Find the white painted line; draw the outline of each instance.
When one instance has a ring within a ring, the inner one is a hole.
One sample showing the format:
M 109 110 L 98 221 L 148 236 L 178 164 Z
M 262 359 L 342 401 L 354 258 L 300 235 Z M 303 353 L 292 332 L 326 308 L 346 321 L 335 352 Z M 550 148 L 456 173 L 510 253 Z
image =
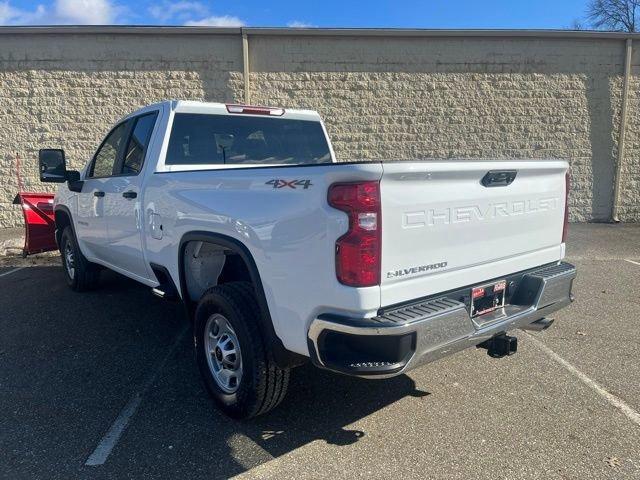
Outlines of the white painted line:
M 3 277 L 11 274 L 24 269 L 27 267 L 19 267 L 14 269 L 13 269 L 7 272 L 5 272 L 0 274 L 0 277 Z
M 103 437 L 93 452 L 88 458 L 85 463 L 86 466 L 99 466 L 104 464 L 121 437 L 127 427 L 130 420 L 136 412 L 141 403 L 143 396 L 152 385 L 168 360 L 173 354 L 183 338 L 189 327 L 185 327 L 179 334 L 172 345 L 163 358 L 152 371 L 141 387 L 128 402 L 119 414 L 109 429 Z
M 136 394 L 121 411 L 116 419 L 95 449 L 85 462 L 85 466 L 96 466 L 104 464 L 113 449 L 119 440 L 127 426 L 131 418 L 135 413 L 139 406 L 142 398 L 140 394 Z
M 601 396 L 610 404 L 626 415 L 636 425 L 640 426 L 640 414 L 621 399 L 608 391 L 596 382 L 561 357 L 539 340 L 529 333 L 525 332 L 542 351 L 552 359 L 595 391 Z
M 640 262 L 638 262 L 628 259 L 623 259 L 627 262 L 640 266 Z

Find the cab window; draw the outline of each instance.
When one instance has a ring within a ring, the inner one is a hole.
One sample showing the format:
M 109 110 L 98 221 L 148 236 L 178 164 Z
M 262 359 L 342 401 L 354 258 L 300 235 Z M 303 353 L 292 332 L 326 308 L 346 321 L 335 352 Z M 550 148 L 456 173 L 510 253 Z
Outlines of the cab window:
M 125 175 L 137 175 L 142 169 L 146 152 L 148 147 L 151 136 L 157 117 L 157 112 L 154 112 L 140 116 L 133 120 L 135 122 L 131 131 L 127 145 L 120 174 Z
M 105 139 L 95 155 L 88 177 L 101 177 L 113 176 L 113 171 L 117 161 L 119 152 L 126 135 L 127 129 L 127 122 L 123 122 L 114 128 Z
M 328 143 L 320 122 L 316 121 L 226 115 L 178 113 L 174 119 L 165 164 L 170 165 L 209 164 L 292 164 L 296 165 L 330 163 L 331 157 Z

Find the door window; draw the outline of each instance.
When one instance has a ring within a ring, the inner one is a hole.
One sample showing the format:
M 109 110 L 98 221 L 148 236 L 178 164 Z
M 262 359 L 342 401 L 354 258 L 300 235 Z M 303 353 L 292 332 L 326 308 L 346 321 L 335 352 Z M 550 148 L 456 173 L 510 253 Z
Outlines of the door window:
M 107 177 L 112 176 L 114 167 L 118 158 L 118 154 L 127 132 L 127 122 L 123 122 L 114 128 L 105 139 L 95 155 L 91 169 L 89 173 L 89 177 Z
M 139 117 L 134 120 L 135 123 L 131 132 L 125 153 L 122 168 L 120 174 L 129 176 L 136 175 L 142 170 L 145 155 L 157 116 L 157 112 L 153 112 Z

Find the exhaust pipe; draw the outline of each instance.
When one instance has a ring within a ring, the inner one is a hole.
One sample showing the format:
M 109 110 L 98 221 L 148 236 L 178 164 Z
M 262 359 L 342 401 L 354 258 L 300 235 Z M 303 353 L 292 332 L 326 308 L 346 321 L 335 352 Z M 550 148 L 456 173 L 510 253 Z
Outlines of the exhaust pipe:
M 537 332 L 545 330 L 553 324 L 554 320 L 552 319 L 543 318 L 520 328 L 523 330 L 535 331 Z
M 501 358 L 505 356 L 514 355 L 517 351 L 517 338 L 515 337 L 504 334 L 500 334 L 485 341 L 477 345 L 477 348 L 481 348 L 486 349 L 489 356 L 493 358 Z

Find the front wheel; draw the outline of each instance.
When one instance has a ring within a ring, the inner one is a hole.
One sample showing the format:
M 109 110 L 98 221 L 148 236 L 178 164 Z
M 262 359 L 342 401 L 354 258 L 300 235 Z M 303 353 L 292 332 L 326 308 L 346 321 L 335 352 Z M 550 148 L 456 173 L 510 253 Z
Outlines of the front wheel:
M 79 248 L 73 231 L 71 227 L 67 226 L 63 231 L 60 242 L 60 250 L 63 268 L 66 282 L 72 290 L 80 292 L 92 289 L 98 284 L 100 268 L 86 259 Z
M 259 328 L 260 312 L 252 285 L 247 282 L 230 282 L 207 290 L 198 303 L 195 314 L 194 331 L 194 341 L 198 366 L 208 391 L 221 409 L 229 416 L 241 419 L 253 417 L 267 412 L 277 406 L 285 396 L 289 379 L 289 370 L 279 368 L 273 360 L 271 353 Z

